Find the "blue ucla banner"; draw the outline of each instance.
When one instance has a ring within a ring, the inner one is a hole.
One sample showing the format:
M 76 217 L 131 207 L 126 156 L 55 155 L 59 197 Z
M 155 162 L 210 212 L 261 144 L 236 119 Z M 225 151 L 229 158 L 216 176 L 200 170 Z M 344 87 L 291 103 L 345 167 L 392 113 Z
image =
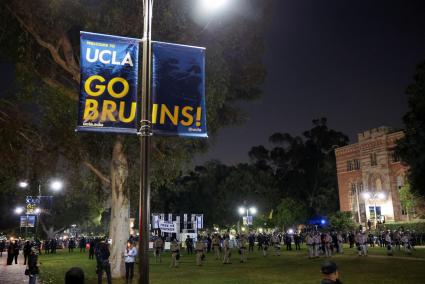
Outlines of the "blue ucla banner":
M 152 42 L 153 61 L 152 72 L 153 73 L 152 92 L 152 127 L 154 134 L 193 137 L 207 137 L 205 98 L 205 48 L 158 42 Z
M 129 38 L 85 32 L 80 33 L 81 52 L 80 61 L 81 75 L 79 107 L 77 131 L 90 131 L 124 133 L 137 133 L 137 122 L 138 112 L 137 95 L 138 71 L 139 39 Z

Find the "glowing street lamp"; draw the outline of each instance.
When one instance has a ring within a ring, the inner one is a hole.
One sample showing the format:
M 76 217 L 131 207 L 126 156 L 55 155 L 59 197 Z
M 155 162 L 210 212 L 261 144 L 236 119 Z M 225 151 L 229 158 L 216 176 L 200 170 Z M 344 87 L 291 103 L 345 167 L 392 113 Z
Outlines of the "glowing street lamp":
M 202 10 L 206 11 L 210 13 L 215 13 L 220 10 L 224 8 L 228 2 L 228 0 L 201 0 L 200 2 Z
M 17 214 L 19 215 L 22 214 L 24 212 L 24 208 L 19 206 L 20 207 L 16 207 L 14 211 L 16 215 Z
M 27 188 L 29 184 L 27 184 L 29 183 L 25 181 L 21 181 L 18 183 L 19 187 L 23 188 Z
M 53 191 L 57 192 L 60 191 L 63 187 L 63 182 L 59 180 L 54 180 L 50 183 L 50 187 Z
M 239 214 L 243 216 L 244 215 L 246 215 L 247 225 L 249 229 L 249 227 L 248 220 L 250 215 L 249 215 L 251 212 L 251 216 L 256 214 L 257 213 L 257 209 L 254 207 L 246 208 L 242 206 L 238 209 Z

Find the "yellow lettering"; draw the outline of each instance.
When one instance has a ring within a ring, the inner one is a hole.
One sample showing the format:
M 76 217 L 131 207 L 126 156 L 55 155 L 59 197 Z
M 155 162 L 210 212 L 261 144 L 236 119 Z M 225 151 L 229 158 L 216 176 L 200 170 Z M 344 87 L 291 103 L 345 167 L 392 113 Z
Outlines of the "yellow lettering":
M 155 124 L 156 124 L 157 120 L 158 104 L 153 104 L 152 107 L 152 123 Z
M 161 106 L 160 119 L 160 124 L 165 124 L 165 116 L 166 116 L 172 121 L 173 125 L 178 125 L 179 107 L 180 106 L 175 106 L 174 109 L 174 113 L 172 114 L 165 104 L 162 104 Z
M 193 120 L 193 115 L 190 113 L 188 113 L 193 111 L 193 107 L 189 106 L 186 106 L 182 108 L 182 116 L 187 119 L 185 120 L 183 119 L 180 121 L 183 126 L 189 126 L 193 124 L 194 118 Z
M 96 100 L 90 99 L 86 99 L 85 106 L 84 114 L 83 119 L 84 121 L 91 120 L 95 120 L 97 119 L 99 114 L 97 109 L 98 107 L 98 103 Z
M 123 97 L 128 93 L 129 89 L 129 84 L 124 78 L 118 77 L 114 77 L 108 84 L 108 93 L 113 97 L 118 99 Z M 120 82 L 123 86 L 123 90 L 120 93 L 116 93 L 113 88 L 116 83 Z
M 114 112 L 116 111 L 116 103 L 112 101 L 108 100 L 104 100 L 102 110 L 101 117 L 100 121 L 116 121 L 116 120 L 113 113 Z
M 124 114 L 125 108 L 125 102 L 120 102 L 119 119 L 120 121 L 125 122 L 130 122 L 134 120 L 136 114 L 136 110 L 137 104 L 136 102 L 132 102 L 131 107 L 130 114 L 128 118 L 125 118 Z
M 100 96 L 105 90 L 105 86 L 103 85 L 96 85 L 94 86 L 97 91 L 93 91 L 90 86 L 93 81 L 96 80 L 100 81 L 101 83 L 105 82 L 105 80 L 102 76 L 96 75 L 92 75 L 94 76 L 90 76 L 85 82 L 84 87 L 86 93 L 91 96 Z

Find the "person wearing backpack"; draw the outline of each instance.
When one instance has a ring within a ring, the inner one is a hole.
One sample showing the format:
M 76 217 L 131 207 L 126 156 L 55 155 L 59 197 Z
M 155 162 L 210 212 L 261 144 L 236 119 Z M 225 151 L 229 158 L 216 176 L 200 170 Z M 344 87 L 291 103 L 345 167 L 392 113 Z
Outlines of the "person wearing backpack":
M 107 243 L 103 239 L 98 245 L 95 252 L 97 263 L 96 273 L 98 274 L 98 284 L 101 284 L 102 282 L 103 275 L 103 271 L 105 271 L 107 279 L 107 284 L 112 284 L 111 275 L 111 270 L 109 260 L 110 252 Z

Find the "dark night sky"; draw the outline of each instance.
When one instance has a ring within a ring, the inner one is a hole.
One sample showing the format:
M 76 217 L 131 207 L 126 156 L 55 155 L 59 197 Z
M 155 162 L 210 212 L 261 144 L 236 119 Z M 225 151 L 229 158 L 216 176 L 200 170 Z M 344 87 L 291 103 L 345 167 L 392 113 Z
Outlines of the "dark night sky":
M 208 153 L 195 158 L 195 164 L 211 159 L 218 159 L 227 164 L 248 161 L 248 151 L 253 146 L 267 143 L 268 137 L 275 132 L 287 132 L 296 135 L 311 127 L 311 119 L 326 115 L 330 127 L 348 134 L 351 142 L 356 142 L 356 134 L 364 130 L 384 125 L 392 127 L 403 127 L 402 116 L 407 110 L 407 101 L 406 88 L 412 81 L 416 65 L 425 58 L 425 1 L 392 0 L 388 1 L 293 0 L 274 1 L 274 15 L 265 36 L 265 51 L 264 61 L 268 74 L 263 86 L 264 94 L 261 99 L 240 105 L 249 115 L 249 121 L 242 126 L 223 128 L 216 137 L 210 138 L 212 145 Z

